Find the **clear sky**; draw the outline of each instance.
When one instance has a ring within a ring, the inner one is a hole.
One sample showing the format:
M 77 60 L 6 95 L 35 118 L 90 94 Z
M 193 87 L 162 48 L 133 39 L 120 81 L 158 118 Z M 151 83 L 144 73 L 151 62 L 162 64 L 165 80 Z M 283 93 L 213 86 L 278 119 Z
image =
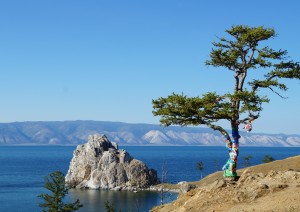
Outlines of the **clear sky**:
M 217 40 L 217 36 L 225 36 L 224 30 L 234 25 L 264 26 L 274 28 L 279 35 L 268 43 L 272 48 L 288 50 L 291 60 L 300 61 L 300 11 L 300 1 L 294 0 L 279 1 L 261 0 L 244 1 L 238 0 L 219 1 L 207 0 L 47 0 L 0 0 L 0 103 L 1 101 L 0 122 L 35 121 L 92 120 L 159 124 L 159 118 L 152 115 L 152 100 L 162 96 L 165 97 L 173 92 L 182 93 L 192 96 L 201 95 L 208 91 L 216 91 L 220 93 L 231 91 L 233 82 L 231 72 L 216 70 L 212 67 L 205 67 L 204 62 L 209 58 L 212 42 Z M 299 121 L 300 114 L 299 110 L 300 100 L 299 96 L 300 86 L 299 81 L 287 81 L 289 90 L 284 94 L 290 98 L 284 100 L 270 93 L 271 103 L 265 106 L 260 118 L 253 123 L 253 132 L 300 134 Z

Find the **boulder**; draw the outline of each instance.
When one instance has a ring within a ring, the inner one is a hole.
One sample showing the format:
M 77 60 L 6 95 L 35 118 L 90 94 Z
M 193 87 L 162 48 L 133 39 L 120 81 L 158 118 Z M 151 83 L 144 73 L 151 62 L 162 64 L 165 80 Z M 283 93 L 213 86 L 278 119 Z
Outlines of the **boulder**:
M 187 183 L 188 182 L 180 182 L 179 186 L 180 184 L 180 192 L 184 194 L 185 194 L 191 190 L 196 188 L 196 185 Z
M 144 163 L 131 157 L 129 153 L 124 150 L 119 150 L 117 144 L 109 141 L 105 135 L 100 136 L 96 135 L 92 136 L 89 136 L 87 144 L 78 145 L 73 155 L 68 172 L 65 178 L 66 184 L 71 187 L 78 188 L 103 189 L 118 190 L 128 190 L 145 189 L 160 182 L 157 177 L 157 172 L 153 169 L 149 169 Z

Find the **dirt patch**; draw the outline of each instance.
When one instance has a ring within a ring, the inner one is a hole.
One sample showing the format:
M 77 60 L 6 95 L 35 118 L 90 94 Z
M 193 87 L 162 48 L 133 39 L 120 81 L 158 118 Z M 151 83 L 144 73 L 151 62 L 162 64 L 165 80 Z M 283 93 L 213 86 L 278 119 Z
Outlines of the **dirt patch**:
M 238 172 L 240 176 L 239 180 L 234 182 L 229 182 L 223 179 L 221 171 L 210 175 L 198 182 L 192 182 L 198 187 L 186 193 L 180 193 L 177 200 L 167 205 L 157 207 L 152 210 L 153 212 L 164 211 L 174 211 L 178 212 L 193 211 L 263 211 L 300 211 L 300 156 L 296 156 L 291 158 L 251 167 L 239 170 Z

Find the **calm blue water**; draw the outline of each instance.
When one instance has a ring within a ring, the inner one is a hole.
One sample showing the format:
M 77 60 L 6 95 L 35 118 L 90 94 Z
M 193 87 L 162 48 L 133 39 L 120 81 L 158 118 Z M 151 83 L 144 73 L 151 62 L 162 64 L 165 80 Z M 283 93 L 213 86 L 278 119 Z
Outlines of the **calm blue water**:
M 59 170 L 66 173 L 74 151 L 76 147 L 72 146 L 65 147 L 59 146 L 0 146 L 0 211 L 8 211 L 12 212 L 41 211 L 37 204 L 42 201 L 36 195 L 47 192 L 43 187 L 45 176 L 54 171 Z M 202 161 L 204 165 L 203 176 L 207 175 L 215 171 L 219 171 L 228 158 L 227 150 L 223 147 L 211 147 L 199 146 L 189 147 L 178 146 L 174 147 L 121 147 L 129 152 L 132 156 L 145 162 L 148 166 L 157 170 L 160 177 L 162 165 L 168 170 L 167 179 L 168 182 L 176 183 L 180 181 L 194 181 L 199 180 L 200 173 L 196 168 L 196 163 Z M 140 192 L 136 193 L 128 192 L 101 191 L 81 190 L 70 190 L 67 200 L 73 200 L 79 198 L 84 205 L 81 211 L 105 211 L 103 208 L 103 203 L 108 200 L 114 205 L 117 210 L 128 211 L 147 211 L 152 207 L 159 204 L 160 198 L 158 194 L 154 192 Z M 268 154 L 277 159 L 282 159 L 300 154 L 300 148 L 260 147 L 241 147 L 238 167 L 242 166 L 243 156 L 252 155 L 251 161 L 252 165 L 260 164 L 264 156 Z M 176 198 L 173 194 L 169 200 Z

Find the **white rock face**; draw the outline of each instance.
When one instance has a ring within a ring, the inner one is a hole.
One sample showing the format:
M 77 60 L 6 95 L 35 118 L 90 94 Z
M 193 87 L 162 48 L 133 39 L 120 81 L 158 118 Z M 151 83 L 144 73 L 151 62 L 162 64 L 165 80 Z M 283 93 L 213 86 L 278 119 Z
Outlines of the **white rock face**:
M 105 135 L 100 136 L 96 135 L 88 137 L 88 143 L 82 145 L 78 145 L 76 150 L 74 151 L 72 160 L 67 174 L 65 179 L 67 184 L 72 187 L 81 188 L 122 190 L 142 189 L 158 183 L 156 171 L 152 169 L 148 169 L 144 163 L 131 157 L 125 150 L 119 150 L 117 144 L 109 141 Z

